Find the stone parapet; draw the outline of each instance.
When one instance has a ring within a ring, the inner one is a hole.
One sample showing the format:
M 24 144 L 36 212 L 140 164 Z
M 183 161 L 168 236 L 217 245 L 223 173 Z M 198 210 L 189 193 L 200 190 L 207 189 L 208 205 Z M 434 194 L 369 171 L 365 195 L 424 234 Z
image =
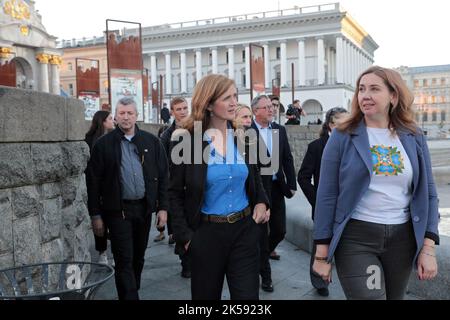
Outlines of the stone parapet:
M 89 149 L 86 143 L 82 141 L 84 137 L 84 111 L 82 102 L 48 94 L 4 87 L 0 87 L 0 269 L 22 265 L 46 262 L 77 261 L 90 261 L 90 249 L 93 239 L 87 208 L 87 194 L 84 173 L 89 155 Z

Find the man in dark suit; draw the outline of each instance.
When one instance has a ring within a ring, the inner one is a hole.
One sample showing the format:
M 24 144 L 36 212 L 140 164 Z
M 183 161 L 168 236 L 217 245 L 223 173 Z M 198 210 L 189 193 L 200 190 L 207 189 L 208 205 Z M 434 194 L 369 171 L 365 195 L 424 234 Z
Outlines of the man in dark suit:
M 262 286 L 263 290 L 271 292 L 273 289 L 270 272 L 270 265 L 265 257 L 277 260 L 281 259 L 275 250 L 278 244 L 284 239 L 286 232 L 286 207 L 284 197 L 293 198 L 297 189 L 293 159 L 285 127 L 273 122 L 273 106 L 271 101 L 268 96 L 263 95 L 256 98 L 252 101 L 252 108 L 255 116 L 255 120 L 252 124 L 252 128 L 256 131 L 258 139 L 258 150 L 264 150 L 270 158 L 270 168 L 276 169 L 268 174 L 268 164 L 264 165 L 262 158 L 266 155 L 262 154 L 258 154 L 258 164 L 267 170 L 262 170 L 264 187 L 270 198 L 271 210 L 271 217 L 269 221 L 270 232 L 268 236 L 268 249 L 263 248 L 264 242 L 261 243 L 263 254 L 267 250 L 268 255 L 262 256 L 261 265 Z

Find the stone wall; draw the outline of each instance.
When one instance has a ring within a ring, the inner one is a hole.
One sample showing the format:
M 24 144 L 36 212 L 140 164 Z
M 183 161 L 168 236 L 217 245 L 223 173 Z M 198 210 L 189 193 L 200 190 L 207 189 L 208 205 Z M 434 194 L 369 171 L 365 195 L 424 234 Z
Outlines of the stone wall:
M 81 101 L 30 91 L 0 87 L 0 269 L 26 264 L 45 262 L 76 261 L 90 261 L 89 249 L 92 245 L 93 238 L 87 211 L 87 198 L 84 173 L 89 154 L 88 146 L 82 141 L 84 136 L 84 108 Z

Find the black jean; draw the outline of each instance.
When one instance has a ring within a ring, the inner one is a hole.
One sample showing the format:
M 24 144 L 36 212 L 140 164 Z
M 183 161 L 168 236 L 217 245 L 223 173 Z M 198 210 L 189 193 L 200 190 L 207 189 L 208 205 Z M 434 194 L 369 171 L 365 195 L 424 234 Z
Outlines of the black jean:
M 141 275 L 144 265 L 145 252 L 148 244 L 149 235 L 151 224 L 151 213 L 147 211 L 145 202 L 141 204 L 124 205 L 124 211 L 125 219 L 121 216 L 108 216 L 105 220 L 110 233 L 111 247 L 115 262 L 115 279 L 119 300 L 139 300 L 138 290 L 140 289 Z
M 268 223 L 258 225 L 260 228 L 260 265 L 260 272 L 262 283 L 272 283 L 271 271 L 271 267 L 269 259 L 270 252 L 269 247 L 269 236 Z
M 99 237 L 94 234 L 95 246 L 96 251 L 97 251 L 100 253 L 105 252 L 107 249 L 107 241 L 108 239 L 107 232 L 106 230 L 104 236 Z
M 413 227 L 411 222 L 399 225 L 387 225 L 371 223 L 352 219 L 345 228 L 335 253 L 337 273 L 347 299 L 352 300 L 403 300 L 412 270 L 412 265 L 416 250 L 416 244 Z
M 270 231 L 269 232 L 269 248 L 270 252 L 274 251 L 280 242 L 284 240 L 286 232 L 286 211 L 285 198 L 282 192 L 281 186 L 278 181 L 273 181 L 272 185 L 271 200 L 271 216 L 269 222 Z
M 188 252 L 191 259 L 191 291 L 193 300 L 221 300 L 224 278 L 226 276 L 232 300 L 259 300 L 259 227 L 250 215 L 233 224 L 203 222 L 194 234 Z

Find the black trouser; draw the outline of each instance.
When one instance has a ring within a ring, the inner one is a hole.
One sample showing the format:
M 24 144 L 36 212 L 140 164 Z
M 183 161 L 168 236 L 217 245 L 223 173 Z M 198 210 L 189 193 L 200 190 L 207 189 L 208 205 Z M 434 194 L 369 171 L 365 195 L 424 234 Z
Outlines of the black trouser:
M 124 211 L 125 219 L 121 216 L 110 216 L 106 218 L 106 224 L 110 233 L 111 247 L 115 262 L 115 279 L 119 300 L 139 300 L 138 291 L 140 288 L 141 275 L 144 265 L 145 252 L 147 247 L 151 223 L 151 213 L 147 211 L 145 202 L 138 204 L 124 204 Z
M 329 284 L 327 281 L 323 280 L 321 276 L 314 272 L 312 268 L 315 260 L 314 258 L 316 253 L 317 247 L 317 245 L 313 244 L 313 249 L 311 254 L 310 267 L 310 277 L 311 283 L 315 289 L 323 289 L 328 288 Z
M 411 222 L 399 225 L 384 225 L 355 220 L 350 220 L 343 233 L 335 253 L 337 273 L 347 299 L 368 300 L 378 299 L 399 300 L 403 299 L 405 294 L 412 269 L 413 260 L 416 252 L 416 244 L 413 227 Z
M 260 271 L 261 279 L 263 283 L 268 283 L 272 281 L 271 274 L 271 268 L 269 258 L 270 253 L 269 246 L 269 236 L 268 223 L 258 225 L 260 228 Z
M 101 253 L 107 250 L 107 239 L 108 239 L 107 235 L 107 231 L 106 230 L 104 236 L 100 237 L 99 237 L 94 234 L 95 246 L 95 250 Z
M 191 258 L 191 291 L 193 300 L 221 300 L 224 278 L 226 276 L 232 300 L 259 300 L 259 228 L 250 215 L 233 224 L 203 222 L 194 234 L 189 249 L 189 254 Z
M 285 199 L 278 181 L 273 181 L 272 185 L 271 200 L 271 216 L 269 222 L 270 229 L 269 236 L 269 248 L 270 252 L 274 251 L 280 242 L 284 239 L 286 232 L 286 210 Z

